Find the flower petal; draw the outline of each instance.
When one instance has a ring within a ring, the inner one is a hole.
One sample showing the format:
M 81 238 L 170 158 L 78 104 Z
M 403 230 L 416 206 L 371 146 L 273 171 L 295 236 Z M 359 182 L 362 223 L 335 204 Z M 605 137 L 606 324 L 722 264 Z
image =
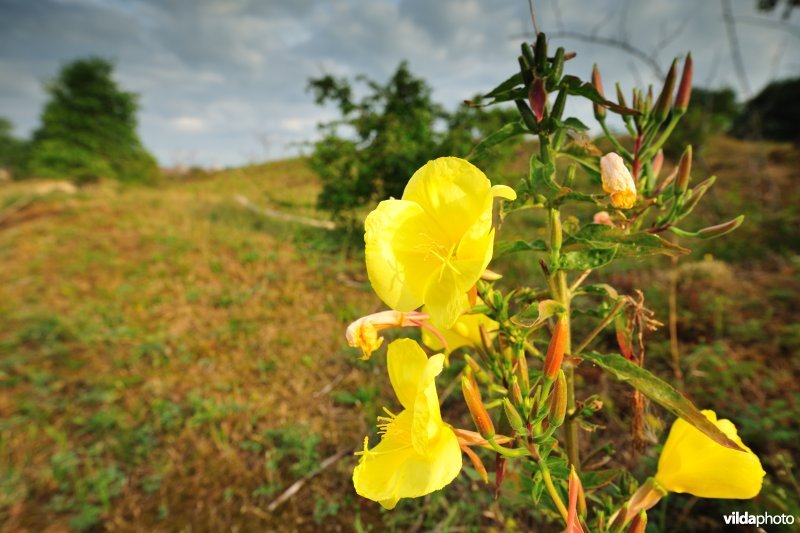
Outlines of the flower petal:
M 396 340 L 389 344 L 387 352 L 387 366 L 391 384 L 400 402 L 405 409 L 413 410 L 417 399 L 418 389 L 425 376 L 429 358 L 415 340 L 405 338 Z
M 480 345 L 481 341 L 480 334 L 480 327 L 482 324 L 491 335 L 498 330 L 499 324 L 495 321 L 483 314 L 477 313 L 473 314 L 465 314 L 459 317 L 452 328 L 440 331 L 442 335 L 447 343 L 447 348 L 448 353 L 464 346 L 475 346 Z M 427 330 L 423 328 L 422 333 L 422 342 L 432 350 L 444 350 L 445 348 L 441 343 L 437 337 Z
M 419 382 L 413 409 L 412 429 L 411 438 L 415 451 L 421 455 L 427 455 L 429 451 L 429 442 L 437 437 L 443 426 L 440 410 L 438 396 L 435 385 L 435 378 L 442 372 L 444 364 L 444 354 L 437 354 L 428 359 L 422 377 Z
M 420 206 L 413 202 L 392 199 L 381 202 L 365 219 L 365 253 L 367 269 L 370 281 L 377 295 L 390 307 L 399 311 L 411 311 L 422 305 L 425 289 L 436 267 L 441 261 L 429 252 L 438 245 L 430 237 L 431 222 Z
M 428 213 L 447 237 L 450 245 L 457 243 L 462 236 L 485 211 L 487 197 L 491 197 L 489 180 L 481 170 L 464 159 L 453 157 L 443 157 L 428 162 L 411 177 L 404 191 L 403 200 L 416 202 Z
M 667 490 L 674 492 L 684 492 L 706 498 L 746 499 L 755 497 L 760 491 L 765 473 L 757 456 L 743 444 L 733 423 L 728 420 L 717 420 L 714 411 L 706 410 L 702 413 L 714 423 L 730 438 L 747 451 L 743 452 L 721 446 L 682 419 L 676 420 L 669 434 L 660 458 L 656 478 Z

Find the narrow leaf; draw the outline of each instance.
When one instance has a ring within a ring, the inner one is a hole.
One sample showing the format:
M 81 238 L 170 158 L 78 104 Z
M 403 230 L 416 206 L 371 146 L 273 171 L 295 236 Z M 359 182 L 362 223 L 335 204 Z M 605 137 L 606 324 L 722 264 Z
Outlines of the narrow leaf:
M 510 319 L 515 324 L 528 328 L 537 327 L 543 324 L 545 320 L 551 317 L 565 312 L 565 307 L 560 303 L 554 300 L 544 300 L 532 303 L 527 308 Z
M 614 375 L 619 380 L 627 383 L 643 394 L 669 411 L 692 425 L 717 443 L 729 448 L 744 451 L 741 447 L 728 437 L 684 396 L 672 386 L 641 367 L 627 360 L 619 354 L 600 354 L 595 352 L 581 354 L 583 358 L 593 363 Z
M 535 251 L 540 252 L 547 251 L 548 247 L 544 240 L 541 239 L 537 239 L 529 242 L 524 240 L 504 241 L 500 241 L 495 244 L 495 250 L 493 256 L 496 258 L 511 253 Z
M 581 244 L 594 249 L 600 249 L 618 246 L 617 256 L 634 256 L 639 257 L 656 254 L 675 256 L 687 254 L 690 250 L 665 240 L 656 235 L 642 232 L 630 234 L 619 228 L 600 224 L 588 224 L 564 241 L 564 245 Z
M 529 177 L 532 190 L 534 193 L 543 195 L 549 199 L 552 198 L 563 190 L 553 179 L 555 172 L 555 166 L 553 162 L 543 163 L 536 154 L 530 158 L 530 172 Z
M 467 157 L 470 161 L 477 161 L 488 155 L 490 149 L 502 142 L 512 137 L 523 134 L 528 133 L 528 131 L 522 123 L 518 121 L 507 124 L 481 141 L 478 145 L 476 145 Z
M 562 270 L 585 270 L 598 268 L 612 261 L 616 255 L 617 247 L 609 248 L 588 249 L 568 252 L 562 255 L 559 263 L 558 268 Z

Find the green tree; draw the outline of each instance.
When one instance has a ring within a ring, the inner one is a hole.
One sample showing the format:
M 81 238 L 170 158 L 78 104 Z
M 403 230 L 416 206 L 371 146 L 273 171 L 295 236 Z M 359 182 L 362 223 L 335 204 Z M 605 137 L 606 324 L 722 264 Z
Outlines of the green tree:
M 800 133 L 797 126 L 800 121 L 800 102 L 798 98 L 800 91 L 800 78 L 795 78 L 771 82 L 757 95 L 746 103 L 741 113 L 737 118 L 733 126 L 733 134 L 743 138 L 762 138 L 779 141 L 800 141 Z
M 349 80 L 328 75 L 308 82 L 317 104 L 335 103 L 341 114 L 341 119 L 319 125 L 323 137 L 314 144 L 310 165 L 322 180 L 323 188 L 318 198 L 318 206 L 331 213 L 334 219 L 351 226 L 356 224 L 358 208 L 389 197 L 400 197 L 410 176 L 428 160 L 445 155 L 465 156 L 478 141 L 507 121 L 510 112 L 505 110 L 486 111 L 462 106 L 450 113 L 432 99 L 430 86 L 411 73 L 406 62 L 402 62 L 384 86 L 361 75 L 354 80 L 366 85 L 366 94 L 356 101 L 353 86 Z M 487 158 L 494 166 L 502 158 Z M 510 152 L 512 148 L 503 147 L 504 152 Z
M 20 139 L 16 138 L 13 134 L 13 124 L 5 118 L 0 117 L 0 167 L 10 172 L 15 178 L 22 176 L 27 156 L 28 143 Z
M 28 170 L 32 175 L 46 177 L 68 177 L 78 182 L 93 181 L 102 177 L 131 182 L 146 182 L 155 179 L 157 172 L 156 160 L 143 147 L 136 132 L 137 95 L 121 89 L 113 79 L 113 63 L 95 57 L 73 61 L 63 66 L 57 78 L 46 84 L 50 99 L 43 110 L 40 127 L 34 134 Z

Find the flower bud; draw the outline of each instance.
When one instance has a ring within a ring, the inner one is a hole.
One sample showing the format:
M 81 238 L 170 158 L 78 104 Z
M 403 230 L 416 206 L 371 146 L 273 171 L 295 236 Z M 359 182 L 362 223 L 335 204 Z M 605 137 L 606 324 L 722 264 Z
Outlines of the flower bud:
M 663 165 L 664 157 L 663 150 L 660 148 L 653 158 L 651 164 L 652 172 L 654 177 L 657 178 L 659 175 Z
M 515 405 L 519 406 L 523 404 L 523 397 L 520 385 L 516 376 L 515 375 L 511 377 L 511 388 L 510 386 L 511 397 Z
M 552 109 L 552 116 L 558 119 L 560 119 L 563 114 L 564 109 L 567 95 L 566 89 L 561 89 L 556 98 L 554 105 Z
M 507 461 L 507 459 L 499 453 L 496 455 L 495 474 L 495 500 L 499 497 L 500 488 L 505 477 Z
M 518 411 L 514 407 L 507 397 L 502 400 L 505 413 L 511 427 L 520 435 L 525 435 L 526 431 L 523 420 Z
M 543 75 L 548 65 L 547 46 L 547 42 L 546 35 L 542 32 L 538 32 L 535 44 L 535 68 L 539 75 Z
M 677 73 L 677 60 L 674 60 L 665 80 L 664 85 L 656 103 L 654 109 L 655 117 L 659 122 L 663 122 L 667 117 L 672 106 L 672 99 Z
M 536 123 L 541 122 L 544 115 L 547 102 L 547 92 L 545 86 L 544 79 L 536 76 L 533 80 L 529 89 L 528 100 L 532 111 L 536 118 Z M 521 106 L 517 103 L 518 108 Z M 525 118 L 523 114 L 523 119 Z
M 348 325 L 345 336 L 349 346 L 361 348 L 363 360 L 369 359 L 370 355 L 382 345 L 383 338 L 378 336 L 378 332 L 389 327 L 396 327 L 423 326 L 423 320 L 429 319 L 427 314 L 418 312 L 402 312 L 390 310 L 368 315 L 360 318 Z
M 604 93 L 603 91 L 602 80 L 596 64 L 593 67 L 591 79 L 592 79 L 592 84 L 599 95 L 604 98 Z M 606 111 L 605 107 L 597 103 L 593 103 L 593 107 L 595 118 L 600 121 L 604 120 L 606 115 Z
M 685 111 L 688 107 L 691 95 L 691 89 L 693 69 L 693 65 L 691 53 L 688 53 L 686 59 L 675 102 L 675 108 L 681 111 Z
M 520 386 L 527 392 L 530 386 L 528 367 L 527 360 L 524 351 L 523 351 L 518 354 L 517 361 L 516 373 Z
M 697 236 L 701 238 L 708 239 L 718 237 L 726 234 L 734 230 L 740 226 L 744 219 L 744 215 L 740 215 L 739 217 L 724 223 L 702 229 L 697 232 Z
M 567 388 L 566 379 L 563 370 L 559 370 L 559 373 L 551 394 L 548 416 L 548 421 L 551 427 L 557 427 L 563 424 L 565 418 L 567 406 Z
M 633 519 L 630 524 L 628 528 L 626 533 L 645 533 L 647 522 L 647 516 L 645 510 L 641 510 Z
M 675 196 L 683 196 L 687 190 L 690 176 L 692 161 L 692 146 L 690 145 L 686 147 L 686 148 L 681 157 L 675 180 L 674 191 Z
M 489 382 L 489 376 L 473 358 L 467 354 L 463 355 L 465 360 L 471 370 L 473 374 L 480 382 L 485 384 Z
M 481 399 L 481 396 L 477 384 L 472 377 L 465 374 L 462 378 L 462 392 L 476 427 L 481 436 L 486 439 L 492 438 L 495 434 L 494 426 L 488 412 Z
M 481 279 L 489 281 L 495 281 L 501 279 L 503 276 L 500 274 L 491 270 L 487 269 L 486 268 L 481 276 Z
M 531 69 L 532 65 L 528 64 L 523 56 L 518 56 L 518 61 L 524 84 L 527 86 L 531 83 L 533 79 L 533 75 Z
M 563 47 L 559 47 L 556 51 L 553 61 L 552 72 L 550 76 L 554 83 L 558 83 L 562 77 L 565 58 L 565 51 Z
M 518 99 L 515 100 L 515 104 L 522 119 L 524 124 L 530 131 L 534 132 L 538 131 L 538 122 L 539 120 L 534 114 L 524 100 Z
M 615 318 L 615 330 L 617 342 L 621 353 L 627 360 L 634 360 L 632 334 L 631 330 L 628 325 L 627 317 L 624 313 L 620 313 Z
M 627 104 L 621 87 L 618 81 L 615 85 L 616 89 L 617 97 L 618 102 L 620 106 L 627 107 Z
M 620 531 L 628 521 L 627 517 L 628 513 L 628 503 L 626 502 L 621 508 L 610 517 L 610 524 L 608 530 L 611 531 Z
M 532 48 L 530 44 L 524 41 L 521 45 L 522 56 L 526 65 L 530 68 L 534 67 L 535 62 L 534 53 Z
M 557 376 L 562 363 L 563 358 L 567 341 L 568 332 L 566 318 L 562 317 L 557 322 L 551 339 L 545 359 L 543 369 L 543 374 L 546 379 L 554 380 Z
M 617 154 L 612 152 L 603 156 L 600 161 L 601 173 L 601 177 L 604 191 L 610 194 L 611 203 L 615 207 L 623 209 L 629 209 L 633 207 L 636 201 L 636 186 L 630 172 L 625 165 L 624 160 Z

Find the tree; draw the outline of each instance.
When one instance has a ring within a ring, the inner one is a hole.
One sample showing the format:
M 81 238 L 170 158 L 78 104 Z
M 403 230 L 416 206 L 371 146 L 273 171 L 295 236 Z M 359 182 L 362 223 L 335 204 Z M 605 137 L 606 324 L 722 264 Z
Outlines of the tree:
M 746 103 L 743 110 L 737 118 L 733 126 L 733 134 L 743 138 L 762 138 L 779 141 L 800 141 L 800 133 L 796 127 L 800 120 L 800 103 L 797 98 L 800 93 L 800 77 L 772 82 L 768 85 L 757 95 Z
M 113 63 L 100 58 L 92 57 L 71 62 L 63 66 L 57 78 L 45 85 L 50 98 L 43 111 L 40 128 L 34 133 L 29 168 L 31 175 L 46 177 L 68 177 L 79 182 L 92 181 L 102 177 L 132 182 L 144 182 L 153 180 L 157 173 L 156 160 L 143 147 L 136 132 L 137 94 L 122 90 L 112 78 Z
M 664 147 L 665 152 L 669 155 L 675 157 L 679 156 L 687 145 L 692 145 L 697 153 L 701 154 L 704 145 L 711 136 L 728 130 L 731 126 L 739 111 L 740 107 L 736 100 L 736 96 L 733 90 L 729 88 L 717 90 L 698 88 L 692 88 L 689 107 L 676 127 Z
M 356 102 L 351 81 L 329 75 L 309 81 L 308 87 L 319 106 L 332 101 L 342 114 L 340 119 L 319 126 L 322 136 L 315 144 L 309 164 L 322 180 L 323 188 L 318 198 L 318 206 L 331 213 L 335 220 L 353 226 L 357 218 L 356 210 L 364 205 L 390 197 L 400 197 L 409 178 L 424 163 L 439 156 L 450 155 L 465 156 L 480 139 L 497 129 L 510 116 L 507 110 L 485 111 L 462 106 L 452 113 L 446 112 L 443 107 L 432 100 L 430 87 L 411 73 L 406 62 L 402 62 L 385 86 L 360 75 L 355 80 L 366 85 L 368 93 Z M 503 158 L 493 158 L 493 164 Z
M 11 172 L 12 176 L 18 177 L 22 174 L 27 154 L 28 144 L 24 141 L 17 138 L 13 135 L 13 124 L 5 118 L 0 117 L 0 168 L 4 169 Z

